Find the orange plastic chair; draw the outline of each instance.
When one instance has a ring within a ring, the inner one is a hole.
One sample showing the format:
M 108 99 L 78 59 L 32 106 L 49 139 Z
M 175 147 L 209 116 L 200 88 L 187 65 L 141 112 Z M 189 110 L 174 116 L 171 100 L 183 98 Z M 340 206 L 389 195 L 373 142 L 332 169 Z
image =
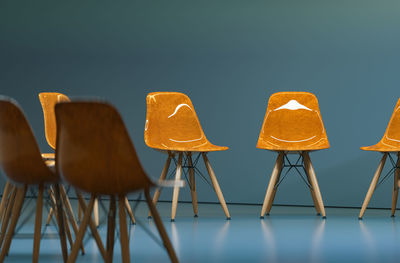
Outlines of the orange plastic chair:
M 118 198 L 121 249 L 123 262 L 129 262 L 129 244 L 125 211 L 125 202 L 127 194 L 134 191 L 144 191 L 148 205 L 154 217 L 156 225 L 172 262 L 179 262 L 157 211 L 151 200 L 149 189 L 156 186 L 148 177 L 142 167 L 124 124 L 117 110 L 112 106 L 106 103 L 96 102 L 70 102 L 57 104 L 55 109 L 57 124 L 56 166 L 61 175 L 73 186 L 91 194 L 91 198 L 87 207 L 82 197 L 78 192 L 78 199 L 80 204 L 85 210 L 78 233 L 69 258 L 67 262 L 74 262 L 83 239 L 86 229 L 89 224 L 98 246 L 105 262 L 112 262 L 114 242 L 116 209 L 116 199 Z M 107 251 L 98 237 L 97 229 L 91 219 L 95 198 L 100 195 L 106 195 L 110 197 L 110 207 L 108 216 Z
M 196 165 L 201 155 L 202 156 L 213 186 L 227 219 L 230 219 L 229 211 L 215 175 L 207 156 L 207 152 L 222 151 L 227 150 L 229 147 L 217 146 L 211 143 L 206 137 L 202 129 L 192 103 L 188 96 L 184 94 L 176 92 L 154 92 L 147 95 L 147 113 L 144 136 L 146 145 L 154 149 L 156 149 L 168 154 L 160 179 L 164 180 L 167 175 L 171 161 L 172 160 L 176 161 L 175 154 L 178 158 L 175 176 L 176 180 L 180 180 L 183 168 L 186 166 L 189 174 L 189 179 L 194 215 L 198 216 L 197 196 L 195 178 L 195 171 L 201 174 Z M 173 198 L 171 214 L 171 221 L 175 220 L 177 205 L 179 194 L 179 188 L 175 187 L 173 194 Z M 153 199 L 155 205 L 159 199 L 160 191 L 156 190 Z M 198 156 L 192 161 L 192 155 L 198 152 Z
M 40 100 L 43 112 L 45 129 L 45 135 L 48 145 L 54 150 L 56 147 L 56 123 L 54 109 L 55 105 L 59 102 L 68 102 L 71 100 L 65 95 L 60 93 L 54 92 L 43 92 L 39 94 L 39 100 Z M 41 157 L 48 159 L 54 159 L 55 157 L 54 153 L 45 153 Z
M 387 175 L 389 175 L 392 171 L 394 174 L 394 183 L 392 199 L 392 203 L 391 216 L 394 217 L 396 209 L 400 182 L 399 172 L 400 162 L 400 98 L 396 105 L 388 125 L 384 134 L 381 140 L 377 144 L 370 146 L 362 147 L 359 149 L 366 151 L 373 151 L 382 153 L 383 155 L 376 171 L 373 178 L 370 186 L 367 193 L 364 201 L 359 215 L 359 219 L 362 219 L 366 209 L 376 187 L 388 176 L 383 177 L 382 181 L 378 182 L 387 158 L 389 157 L 392 167 Z M 395 162 L 391 154 L 397 155 L 397 161 Z
M 60 230 L 60 238 L 64 261 L 67 257 L 67 249 L 64 231 L 64 213 L 62 208 L 61 201 L 65 199 L 60 195 L 59 178 L 53 170 L 48 167 L 41 156 L 40 151 L 33 134 L 31 128 L 19 106 L 13 100 L 3 97 L 0 100 L 0 164 L 9 180 L 7 193 L 5 193 L 8 203 L 5 208 L 0 237 L 0 246 L 2 245 L 0 256 L 0 262 L 4 261 L 5 257 L 9 250 L 17 222 L 19 218 L 28 187 L 34 187 L 38 186 L 39 190 L 37 199 L 34 236 L 33 255 L 33 262 L 38 262 L 40 246 L 41 226 L 44 188 L 48 186 L 53 186 L 55 191 L 55 199 L 58 225 Z
M 312 163 L 309 156 L 309 152 L 319 150 L 326 149 L 330 147 L 322 120 L 316 96 L 307 92 L 280 92 L 272 95 L 269 100 L 266 114 L 257 144 L 257 148 L 278 152 L 278 156 L 269 182 L 261 212 L 261 219 L 267 212 L 267 216 L 271 209 L 277 189 L 281 182 L 281 174 L 284 167 L 288 167 L 287 173 L 293 168 L 303 177 L 298 168 L 302 167 L 306 174 L 308 180 L 303 179 L 309 187 L 316 211 L 326 219 L 326 215 L 322 198 Z M 287 155 L 289 154 L 300 154 L 299 158 L 296 163 L 291 163 Z

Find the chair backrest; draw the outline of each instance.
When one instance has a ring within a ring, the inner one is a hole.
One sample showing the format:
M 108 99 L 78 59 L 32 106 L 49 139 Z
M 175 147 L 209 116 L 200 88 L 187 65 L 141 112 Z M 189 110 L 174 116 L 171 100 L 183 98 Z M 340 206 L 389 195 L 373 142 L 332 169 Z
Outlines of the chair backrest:
M 202 129 L 192 103 L 188 96 L 182 93 L 174 92 L 154 92 L 147 95 L 147 113 L 144 136 L 146 145 L 153 148 L 160 149 L 169 149 L 179 147 L 194 147 L 203 145 L 209 143 Z
M 269 100 L 266 114 L 257 145 L 258 148 L 284 150 L 309 150 L 329 148 L 329 144 L 319 108 L 317 99 L 314 94 L 306 92 L 280 92 L 272 95 Z
M 22 184 L 36 184 L 54 181 L 58 178 L 55 175 L 46 165 L 43 160 L 38 146 L 30 126 L 25 117 L 22 111 L 16 102 L 6 97 L 0 97 L 0 164 L 7 177 L 14 182 Z
M 68 102 L 71 100 L 65 95 L 60 93 L 54 92 L 43 92 L 39 94 L 39 100 L 40 100 L 43 112 L 45 129 L 45 134 L 47 142 L 54 150 L 56 146 L 56 122 L 54 108 L 57 102 Z
M 396 147 L 400 147 L 400 100 L 399 98 L 395 107 L 388 125 L 386 129 L 385 133 L 380 142 L 383 144 L 392 146 Z
M 119 112 L 112 105 L 101 102 L 70 102 L 68 103 L 58 103 L 55 108 L 57 127 L 56 165 L 59 173 L 70 183 L 74 186 L 88 192 L 108 195 L 120 193 L 126 193 L 151 186 L 151 182 L 145 173 L 141 165 Z

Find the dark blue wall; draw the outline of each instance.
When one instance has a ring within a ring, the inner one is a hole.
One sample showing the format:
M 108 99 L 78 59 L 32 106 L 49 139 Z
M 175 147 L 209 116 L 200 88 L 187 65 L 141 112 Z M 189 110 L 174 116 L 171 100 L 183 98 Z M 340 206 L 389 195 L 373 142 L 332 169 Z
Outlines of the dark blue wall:
M 115 104 L 121 112 L 132 136 L 145 168 L 152 177 L 157 178 L 160 174 L 165 156 L 146 147 L 143 140 L 143 133 L 146 110 L 145 99 L 147 93 L 154 91 L 182 91 L 191 97 L 208 138 L 215 144 L 230 146 L 230 151 L 210 154 L 210 158 L 225 196 L 228 202 L 262 203 L 276 154 L 255 148 L 269 96 L 278 91 L 310 91 L 317 95 L 332 149 L 311 154 L 326 205 L 360 206 L 380 158 L 380 154 L 360 151 L 359 146 L 374 144 L 382 136 L 400 93 L 400 2 L 396 0 L 282 1 L 87 1 L 0 1 L 0 93 L 13 97 L 22 105 L 31 123 L 43 151 L 48 151 L 44 136 L 42 114 L 37 94 L 42 91 L 60 91 L 72 97 L 89 96 L 104 98 Z M 282 204 L 312 204 L 309 193 L 299 177 L 292 175 L 282 185 L 275 201 Z M 389 207 L 391 202 L 392 179 L 378 189 L 370 206 Z M 214 192 L 202 182 L 198 188 L 200 201 L 217 201 Z M 166 190 L 162 198 L 170 200 L 172 191 Z M 190 195 L 185 188 L 182 199 L 190 200 Z

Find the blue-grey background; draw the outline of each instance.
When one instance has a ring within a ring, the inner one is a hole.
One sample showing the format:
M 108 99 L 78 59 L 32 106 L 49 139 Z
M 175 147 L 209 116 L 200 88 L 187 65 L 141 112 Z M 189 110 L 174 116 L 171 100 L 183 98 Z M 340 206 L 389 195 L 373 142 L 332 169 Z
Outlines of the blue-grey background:
M 208 0 L 198 1 L 34 1 L 2 0 L 0 4 L 0 93 L 15 98 L 23 107 L 43 151 L 50 151 L 45 141 L 41 107 L 37 95 L 43 91 L 58 91 L 73 97 L 96 97 L 103 98 L 115 104 L 123 116 L 145 168 L 153 178 L 158 178 L 165 159 L 164 155 L 146 147 L 143 138 L 147 93 L 154 91 L 181 91 L 191 97 L 206 135 L 214 144 L 230 146 L 230 150 L 209 155 L 227 202 L 248 203 L 262 203 L 276 154 L 255 148 L 269 96 L 277 91 L 308 91 L 316 94 L 331 145 L 330 149 L 311 154 L 325 203 L 331 206 L 360 206 L 379 161 L 380 154 L 360 151 L 359 146 L 375 144 L 383 134 L 400 92 L 400 2 L 396 0 L 329 0 L 221 1 Z M 291 174 L 281 186 L 276 198 L 276 204 L 312 205 L 309 192 L 298 176 Z M 377 189 L 370 206 L 389 208 L 391 201 L 392 179 Z M 214 191 L 198 178 L 199 201 L 217 201 Z M 162 200 L 170 200 L 173 192 L 167 188 L 162 195 Z M 180 200 L 190 200 L 189 189 L 183 189 Z

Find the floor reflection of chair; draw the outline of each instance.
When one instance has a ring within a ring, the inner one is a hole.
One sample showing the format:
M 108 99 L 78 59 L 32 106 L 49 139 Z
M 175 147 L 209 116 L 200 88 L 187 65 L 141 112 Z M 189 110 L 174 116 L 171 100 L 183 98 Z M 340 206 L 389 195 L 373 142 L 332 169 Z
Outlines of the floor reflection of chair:
M 168 154 L 167 160 L 162 171 L 160 179 L 162 180 L 166 178 L 170 166 L 171 160 L 175 160 L 175 156 L 178 156 L 175 176 L 176 180 L 180 180 L 184 168 L 188 168 L 189 180 L 193 209 L 196 218 L 198 214 L 197 195 L 195 177 L 196 172 L 202 175 L 196 166 L 201 155 L 203 159 L 213 186 L 227 219 L 230 219 L 230 214 L 218 182 L 207 156 L 207 152 L 222 151 L 227 150 L 229 147 L 217 146 L 208 141 L 203 131 L 191 101 L 185 94 L 174 92 L 154 92 L 147 95 L 147 115 L 145 127 L 145 141 L 147 146 Z M 171 221 L 175 220 L 177 205 L 179 197 L 179 188 L 174 188 L 171 213 Z M 160 191 L 156 189 L 153 200 L 156 205 L 160 195 Z M 193 161 L 192 156 L 197 153 L 197 158 Z
M 287 172 L 293 169 L 299 173 L 310 189 L 311 194 L 317 214 L 321 214 L 324 219 L 326 215 L 323 202 L 314 169 L 308 152 L 329 148 L 329 144 L 324 126 L 322 120 L 317 99 L 313 94 L 305 92 L 280 92 L 272 95 L 269 100 L 267 110 L 264 121 L 258 141 L 257 148 L 264 149 L 277 152 L 278 154 L 268 186 L 260 215 L 262 219 L 265 214 L 269 214 L 279 185 L 286 175 L 281 178 L 282 169 L 285 167 L 289 168 Z M 287 154 L 297 154 L 300 156 L 294 164 L 288 158 Z M 300 166 L 305 172 L 307 179 L 304 179 L 299 170 Z
M 66 226 L 67 233 L 70 238 L 70 234 L 68 224 L 65 220 L 66 216 L 63 211 L 62 206 L 63 199 L 59 190 L 59 178 L 53 170 L 47 166 L 41 156 L 40 151 L 30 127 L 23 113 L 17 104 L 10 99 L 2 98 L 0 102 L 0 163 L 3 170 L 10 181 L 6 186 L 5 192 L 3 193 L 2 208 L 4 210 L 1 228 L 0 241 L 1 250 L 0 257 L 0 262 L 3 262 L 9 250 L 24 201 L 26 192 L 28 188 L 39 188 L 38 193 L 34 231 L 33 257 L 32 262 L 38 262 L 40 246 L 44 189 L 50 186 L 54 186 L 55 196 L 55 208 L 64 260 L 66 260 L 67 254 L 67 247 L 64 228 Z
M 175 252 L 170 242 L 160 217 L 150 197 L 150 188 L 156 186 L 147 176 L 142 167 L 124 124 L 117 110 L 109 104 L 97 102 L 72 102 L 57 104 L 55 108 L 57 123 L 57 135 L 56 162 L 57 168 L 66 180 L 73 186 L 92 195 L 87 207 L 80 193 L 77 198 L 85 212 L 69 258 L 67 262 L 74 262 L 86 231 L 88 224 L 94 236 L 104 261 L 111 262 L 113 256 L 116 212 L 117 208 L 119 212 L 119 221 L 122 262 L 130 262 L 129 243 L 125 210 L 125 202 L 127 194 L 134 191 L 144 191 L 147 203 L 152 213 L 158 230 L 172 262 L 178 262 Z M 105 249 L 96 228 L 91 218 L 95 198 L 101 195 L 110 196 L 110 207 L 108 213 L 107 245 Z
M 381 184 L 389 175 L 393 173 L 394 177 L 393 193 L 392 198 L 392 204 L 391 215 L 394 216 L 396 210 L 398 195 L 400 184 L 400 177 L 399 173 L 400 163 L 400 98 L 396 105 L 393 113 L 390 120 L 383 137 L 377 144 L 370 146 L 365 147 L 361 147 L 361 150 L 368 151 L 373 151 L 382 153 L 382 157 L 379 164 L 377 169 L 374 175 L 364 201 L 359 215 L 359 219 L 362 219 L 363 216 L 373 194 L 373 193 L 377 186 Z M 382 171 L 387 159 L 388 156 L 392 167 L 386 175 L 382 179 L 379 183 L 379 181 Z M 390 155 L 392 154 L 397 157 L 397 161 Z
M 70 99 L 65 95 L 61 93 L 55 92 L 43 92 L 39 94 L 39 99 L 41 103 L 43 112 L 45 128 L 45 134 L 48 145 L 54 150 L 56 147 L 56 122 L 54 110 L 55 105 L 60 102 L 70 102 Z M 99 226 L 99 211 L 98 200 L 96 197 L 93 212 L 94 219 L 96 226 Z M 135 219 L 128 200 L 126 198 L 125 203 L 126 209 L 130 217 L 132 223 L 135 224 Z M 54 153 L 42 153 L 43 158 L 50 160 L 54 160 Z M 51 209 L 46 221 L 48 225 L 53 214 L 53 210 Z M 82 209 L 78 208 L 79 219 L 81 219 L 81 213 Z M 65 192 L 64 188 L 61 190 Z M 62 189 L 64 187 L 61 185 Z

